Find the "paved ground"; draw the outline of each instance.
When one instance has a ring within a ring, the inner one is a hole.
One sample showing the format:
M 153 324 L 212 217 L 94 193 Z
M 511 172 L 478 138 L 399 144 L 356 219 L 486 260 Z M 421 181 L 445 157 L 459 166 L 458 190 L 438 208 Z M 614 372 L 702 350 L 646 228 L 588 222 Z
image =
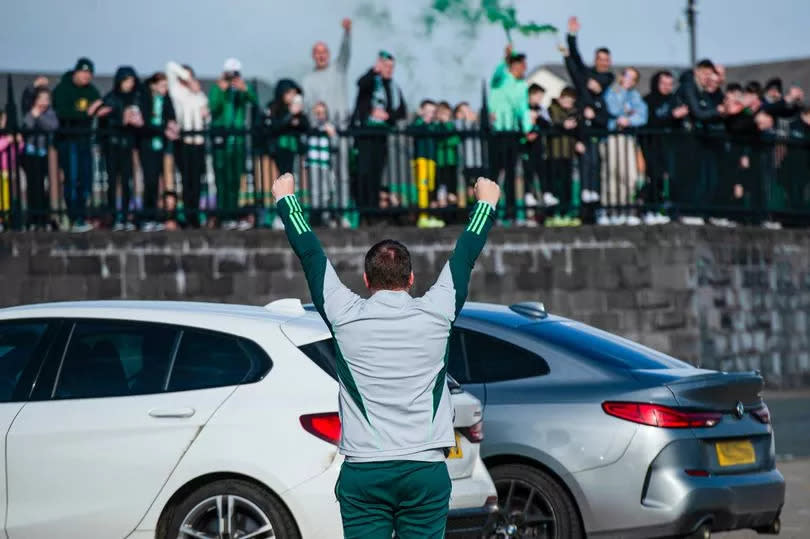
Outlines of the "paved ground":
M 782 532 L 778 537 L 788 539 L 810 539 L 810 391 L 765 394 L 765 399 L 771 411 L 773 418 L 777 455 L 780 460 L 778 467 L 786 479 L 787 486 L 786 501 L 782 516 Z M 730 533 L 718 534 L 713 536 L 731 539 L 765 538 L 750 530 Z

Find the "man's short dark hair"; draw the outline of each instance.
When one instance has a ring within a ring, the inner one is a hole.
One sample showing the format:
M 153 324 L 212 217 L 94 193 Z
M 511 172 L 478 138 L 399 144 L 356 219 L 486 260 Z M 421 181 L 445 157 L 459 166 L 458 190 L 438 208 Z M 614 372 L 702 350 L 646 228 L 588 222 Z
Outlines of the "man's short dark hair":
M 759 95 L 762 91 L 762 85 L 757 81 L 749 81 L 745 87 L 745 92 Z
M 597 48 L 595 52 L 597 54 L 603 53 L 609 55 L 611 55 L 611 51 L 606 47 L 599 47 L 601 48 Z
M 533 83 L 529 86 L 529 90 L 528 90 L 530 95 L 539 92 L 545 93 L 546 92 L 545 88 L 538 84 L 534 83 Z
M 430 99 L 423 99 L 420 103 L 420 108 L 421 108 L 427 105 L 436 105 L 435 101 L 434 101 Z
M 697 63 L 696 67 L 699 68 L 706 68 L 710 69 L 715 70 L 715 68 L 714 64 L 711 60 L 707 59 L 702 59 Z
M 449 110 L 452 110 L 452 108 L 448 101 L 442 101 L 437 104 L 437 108 L 445 108 Z
M 511 66 L 515 63 L 522 62 L 526 60 L 526 55 L 522 53 L 512 53 L 508 60 L 508 64 Z
M 405 245 L 395 240 L 386 239 L 372 246 L 366 254 L 364 267 L 369 289 L 374 290 L 394 290 L 407 289 L 410 284 L 410 276 L 412 272 L 412 267 L 410 253 Z
M 767 91 L 773 88 L 777 89 L 781 94 L 783 91 L 783 84 L 781 78 L 777 77 L 769 79 L 766 83 L 764 87 L 765 91 Z
M 562 89 L 560 96 L 561 98 L 566 97 L 571 97 L 575 99 L 576 99 L 577 95 L 576 89 L 570 86 L 567 86 Z
M 470 106 L 468 102 L 466 101 L 462 101 L 457 104 L 454 109 L 454 114 L 457 114 L 461 108 L 465 106 L 469 107 Z
M 726 92 L 742 92 L 743 88 L 741 84 L 734 82 L 732 82 L 726 85 Z

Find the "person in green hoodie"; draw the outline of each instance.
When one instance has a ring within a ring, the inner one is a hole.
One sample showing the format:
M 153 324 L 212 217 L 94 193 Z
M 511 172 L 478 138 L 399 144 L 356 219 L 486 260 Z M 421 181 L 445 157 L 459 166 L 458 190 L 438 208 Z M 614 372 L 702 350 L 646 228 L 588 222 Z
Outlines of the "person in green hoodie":
M 408 132 L 413 135 L 414 143 L 414 157 L 411 163 L 413 178 L 415 182 L 416 196 L 411 193 L 411 186 L 405 186 L 403 197 L 406 203 L 415 198 L 420 209 L 426 209 L 430 207 L 433 198 L 432 194 L 435 189 L 436 175 L 436 140 L 433 134 L 435 130 L 435 117 L 436 103 L 428 98 L 420 102 L 419 114 L 408 128 Z M 416 225 L 420 228 L 435 228 L 444 226 L 444 222 L 426 212 L 420 212 Z
M 100 91 L 92 84 L 94 69 L 94 63 L 84 56 L 77 61 L 74 69 L 64 74 L 52 94 L 53 108 L 57 115 L 61 128 L 74 131 L 60 137 L 58 144 L 59 163 L 64 173 L 64 195 L 68 216 L 72 222 L 74 232 L 84 232 L 93 228 L 91 224 L 85 223 L 86 206 L 92 182 L 91 130 L 94 117 L 103 117 L 112 110 L 102 104 Z
M 239 189 L 241 178 L 244 172 L 246 162 L 245 137 L 232 131 L 246 128 L 246 116 L 248 105 L 257 105 L 258 101 L 256 91 L 248 85 L 241 75 L 241 62 L 233 57 L 225 61 L 223 74 L 209 92 L 209 105 L 214 147 L 214 164 L 217 195 L 217 208 L 220 214 L 219 219 L 229 228 L 235 228 L 238 209 Z
M 443 133 L 437 142 L 437 168 L 436 176 L 437 194 L 436 198 L 439 207 L 457 207 L 458 199 L 458 175 L 459 147 L 461 143 L 461 138 L 456 132 L 456 126 L 453 120 L 453 110 L 448 102 L 442 101 L 437 106 L 437 122 L 436 127 L 438 132 Z M 448 214 L 451 219 L 454 214 Z
M 532 127 L 528 96 L 528 85 L 524 78 L 527 68 L 526 56 L 521 53 L 514 53 L 510 44 L 506 49 L 505 59 L 496 68 L 490 81 L 489 110 L 493 118 L 492 126 L 495 133 L 491 141 L 490 160 L 492 178 L 496 178 L 504 171 L 504 183 L 506 212 L 507 218 L 515 215 L 516 195 L 515 185 L 516 173 L 516 166 L 519 155 L 521 134 L 529 134 Z

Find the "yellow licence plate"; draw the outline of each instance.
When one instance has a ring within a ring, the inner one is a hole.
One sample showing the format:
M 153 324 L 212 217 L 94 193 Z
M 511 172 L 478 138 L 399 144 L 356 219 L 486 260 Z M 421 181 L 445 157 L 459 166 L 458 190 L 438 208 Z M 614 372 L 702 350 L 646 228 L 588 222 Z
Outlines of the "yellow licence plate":
M 715 446 L 719 465 L 722 466 L 730 466 L 756 463 L 756 456 L 754 448 L 750 441 L 745 440 L 740 441 L 716 442 Z
M 460 443 L 460 435 L 457 431 L 455 434 L 455 446 L 451 448 L 448 455 L 447 459 L 461 459 L 463 456 L 463 454 Z

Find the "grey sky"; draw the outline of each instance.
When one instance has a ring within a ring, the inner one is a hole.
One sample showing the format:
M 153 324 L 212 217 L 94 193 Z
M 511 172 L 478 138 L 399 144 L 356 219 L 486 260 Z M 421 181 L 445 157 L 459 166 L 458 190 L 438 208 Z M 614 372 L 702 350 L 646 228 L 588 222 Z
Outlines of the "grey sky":
M 68 69 L 79 55 L 87 55 L 96 62 L 97 72 L 110 73 L 120 64 L 132 64 L 143 74 L 162 68 L 168 58 L 191 64 L 200 74 L 217 75 L 226 56 L 240 57 L 246 74 L 273 81 L 280 76 L 299 77 L 311 67 L 310 46 L 316 39 L 325 39 L 335 51 L 339 43 L 341 17 L 350 15 L 355 21 L 351 81 L 369 67 L 378 48 L 390 49 L 399 59 L 396 76 L 410 100 L 424 96 L 454 100 L 478 98 L 481 79 L 488 76 L 501 56 L 506 38 L 501 28 L 489 25 L 480 28 L 475 39 L 465 36 L 460 25 L 450 22 L 438 23 L 431 36 L 425 36 L 418 17 L 433 0 L 224 0 L 28 0 L 7 5 L 0 40 L 0 70 L 51 71 Z M 687 0 L 515 0 L 520 19 L 554 24 L 564 31 L 567 15 L 577 14 L 582 22 L 581 43 L 586 58 L 596 46 L 609 45 L 617 63 L 682 64 L 688 56 L 685 26 L 679 33 L 677 27 Z M 805 34 L 810 15 L 810 0 L 698 0 L 699 14 L 698 54 L 728 64 L 810 56 L 810 41 Z M 517 36 L 515 48 L 528 53 L 530 65 L 560 61 L 554 36 L 528 38 Z

